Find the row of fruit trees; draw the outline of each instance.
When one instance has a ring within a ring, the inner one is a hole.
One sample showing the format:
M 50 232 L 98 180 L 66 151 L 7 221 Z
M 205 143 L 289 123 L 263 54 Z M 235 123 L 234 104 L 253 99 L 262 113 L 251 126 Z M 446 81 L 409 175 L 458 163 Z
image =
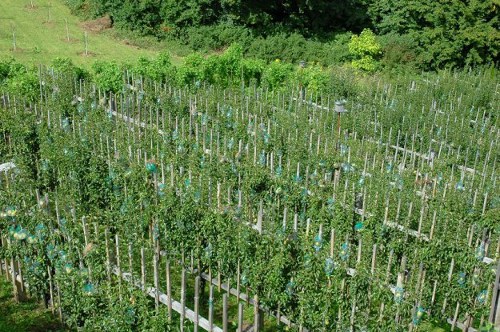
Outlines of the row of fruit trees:
M 255 87 L 224 88 L 202 84 L 180 87 L 170 82 L 154 82 L 124 74 L 123 89 L 114 95 L 99 89 L 91 81 L 76 81 L 73 77 L 49 70 L 40 72 L 40 98 L 34 103 L 19 95 L 3 93 L 0 103 L 0 161 L 16 163 L 16 168 L 2 171 L 0 200 L 2 245 L 0 258 L 17 260 L 30 293 L 58 307 L 69 326 L 108 330 L 142 330 L 184 326 L 185 309 L 173 314 L 153 309 L 141 291 L 148 285 L 168 295 L 170 306 L 173 300 L 196 311 L 193 320 L 196 331 L 200 315 L 210 318 L 209 330 L 244 320 L 263 330 L 291 329 L 315 331 L 425 330 L 433 325 L 480 329 L 489 327 L 491 300 L 496 298 L 495 275 L 500 248 L 498 172 L 498 93 L 494 80 L 487 80 L 486 75 L 466 73 L 432 76 L 416 81 L 400 79 L 390 84 L 381 80 L 370 82 L 356 98 L 347 101 L 340 121 L 333 102 L 342 96 L 309 95 L 300 89 L 271 90 Z M 225 305 L 222 293 L 212 291 L 222 282 L 238 294 Z M 229 310 L 246 300 L 248 311 Z M 127 270 L 132 284 L 120 277 Z

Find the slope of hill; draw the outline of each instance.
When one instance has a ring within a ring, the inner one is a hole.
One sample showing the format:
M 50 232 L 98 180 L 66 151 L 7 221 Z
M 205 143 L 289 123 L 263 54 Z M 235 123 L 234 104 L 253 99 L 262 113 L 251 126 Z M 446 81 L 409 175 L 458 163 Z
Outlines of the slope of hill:
M 96 60 L 114 60 L 120 62 L 134 61 L 140 56 L 153 56 L 157 52 L 130 45 L 124 41 L 113 38 L 110 34 L 97 32 L 86 24 L 70 13 L 69 9 L 65 6 L 62 0 L 41 1 L 37 0 L 1 0 L 0 5 L 0 59 L 12 57 L 23 63 L 30 64 L 48 64 L 56 57 L 66 57 L 72 59 L 75 64 L 88 66 Z

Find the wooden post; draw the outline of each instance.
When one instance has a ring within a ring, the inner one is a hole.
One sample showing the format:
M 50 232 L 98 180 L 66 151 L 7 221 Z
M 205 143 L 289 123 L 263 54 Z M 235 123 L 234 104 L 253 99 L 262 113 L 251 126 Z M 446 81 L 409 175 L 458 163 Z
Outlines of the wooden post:
M 172 300 L 171 285 L 170 266 L 170 262 L 168 258 L 167 257 L 166 264 L 166 279 L 167 295 L 167 299 L 168 317 L 170 323 L 172 320 Z
M 391 249 L 389 256 L 386 272 L 385 284 L 387 284 L 389 280 L 390 276 L 392 261 L 394 253 L 393 249 L 392 251 Z
M 117 233 L 115 236 L 116 255 L 116 258 L 118 274 L 119 292 L 119 297 L 120 301 L 122 300 L 121 283 L 122 278 L 121 269 L 120 257 L 119 242 L 119 237 Z
M 144 292 L 146 285 L 146 271 L 145 260 L 145 256 L 144 247 L 141 247 L 141 288 Z
M 240 268 L 240 262 L 238 259 L 237 272 L 237 286 L 236 291 L 237 295 L 236 296 L 239 302 L 240 296 L 240 273 L 241 275 Z M 211 280 L 210 281 L 211 283 Z
M 61 295 L 60 288 L 56 281 L 57 294 L 58 308 L 58 313 L 60 322 L 64 321 L 63 320 L 62 310 L 61 303 Z
M 213 313 L 214 309 L 213 304 L 213 295 L 214 287 L 212 283 L 211 282 L 211 275 L 210 275 L 209 298 L 209 302 L 208 300 L 209 308 L 209 332 L 212 332 L 213 330 Z M 225 296 L 226 294 L 222 295 Z
M 0 258 L 0 276 L 3 276 L 4 263 L 2 258 Z M 0 248 L 4 247 L 3 246 L 3 237 L 2 239 L 0 235 Z
M 15 52 L 17 50 L 16 35 L 16 31 L 14 25 L 11 26 L 12 32 L 12 37 L 13 51 Z
M 243 303 L 240 302 L 238 305 L 238 327 L 237 331 L 239 332 L 243 332 L 243 324 L 244 320 L 243 309 Z
M 373 246 L 372 255 L 371 269 L 371 273 L 373 276 L 375 272 L 376 262 L 376 258 L 377 244 L 374 244 Z
M 491 323 L 497 328 L 500 327 L 500 311 L 498 307 L 499 307 L 500 297 L 499 290 L 500 292 L 499 286 L 500 288 L 500 260 L 497 265 L 495 283 L 493 287 L 493 291 L 492 293 L 490 310 L 489 321 Z
M 352 332 L 355 331 L 354 328 L 355 321 L 356 307 L 356 298 L 354 298 L 353 301 L 351 311 L 350 324 L 351 330 Z
M 109 243 L 108 228 L 106 228 L 105 231 L 105 242 L 106 258 L 107 266 L 106 266 L 108 282 L 112 281 L 111 280 L 111 261 L 110 254 Z
M 184 265 L 182 269 L 181 280 L 181 303 L 180 324 L 180 331 L 183 332 L 184 330 L 184 324 L 186 308 L 186 293 L 185 289 L 186 285 L 186 271 Z
M 254 326 L 253 330 L 254 332 L 258 332 L 262 330 L 264 325 L 264 313 L 260 310 L 259 305 L 259 300 L 258 295 L 254 295 Z
M 82 217 L 82 227 L 84 235 L 84 239 L 85 245 L 86 247 L 88 244 L 88 232 L 86 222 L 86 218 L 84 217 Z
M 219 260 L 218 265 L 218 274 L 217 278 L 218 290 L 219 294 L 221 291 L 221 283 L 222 285 L 221 278 L 221 264 Z
M 158 267 L 160 251 L 159 248 L 159 241 L 157 240 L 152 240 L 156 242 L 154 258 L 153 266 L 154 272 L 154 277 L 155 297 L 155 308 L 157 315 L 159 312 L 159 292 L 160 294 L 159 287 L 159 278 Z
M 199 290 L 200 284 L 199 286 L 200 281 L 200 277 L 196 275 L 195 282 L 194 309 L 195 314 L 194 321 L 194 332 L 198 332 L 199 318 Z
M 131 276 L 133 282 L 133 249 L 132 244 L 133 243 L 129 242 L 128 246 L 128 250 L 129 268 L 129 272 Z
M 228 330 L 228 296 L 225 292 L 225 294 L 223 294 L 223 332 L 227 332 Z M 210 328 L 212 328 L 212 325 L 210 325 Z
M 455 329 L 458 317 L 460 305 L 458 301 L 456 307 L 455 312 L 451 326 L 451 331 L 454 331 Z
M 11 279 L 13 287 L 13 296 L 16 303 L 19 303 L 20 298 L 19 297 L 19 291 L 17 285 L 16 277 L 16 273 L 14 261 L 14 257 L 12 256 L 11 256 L 10 262 L 10 266 L 11 272 L 10 270 L 11 275 Z M 7 242 L 9 250 L 11 247 L 11 243 L 9 238 L 7 238 Z
M 88 35 L 86 31 L 84 33 L 85 50 L 85 55 L 88 56 Z
M 68 25 L 68 21 L 65 17 L 64 21 L 65 21 L 66 37 L 68 43 L 70 40 L 69 30 Z
M 4 273 L 4 268 L 6 272 L 6 276 L 7 280 L 8 280 L 8 275 L 9 275 L 7 271 L 7 263 L 3 261 L 5 260 L 2 258 L 0 258 L 0 275 L 1 277 Z M 0 236 L 0 248 L 3 248 L 4 244 L 4 241 L 2 236 Z
M 49 288 L 50 302 L 52 314 L 56 313 L 55 312 L 53 292 L 53 290 L 52 275 L 50 267 L 49 266 L 47 267 L 48 271 L 49 283 Z
M 26 291 L 23 277 L 22 270 L 22 264 L 20 260 L 17 261 L 17 262 L 19 278 L 20 280 L 20 298 L 24 300 L 26 295 Z

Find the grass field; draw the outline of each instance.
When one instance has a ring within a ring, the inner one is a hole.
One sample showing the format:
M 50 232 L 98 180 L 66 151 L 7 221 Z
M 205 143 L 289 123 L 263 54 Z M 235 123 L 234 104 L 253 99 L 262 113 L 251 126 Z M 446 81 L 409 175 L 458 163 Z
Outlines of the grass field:
M 66 331 L 52 314 L 51 312 L 35 301 L 32 300 L 18 304 L 15 303 L 12 298 L 12 285 L 2 277 L 0 277 L 0 331 L 18 332 L 37 331 Z
M 158 52 L 154 50 L 141 48 L 126 43 L 122 40 L 112 37 L 113 33 L 96 33 L 88 32 L 88 55 L 85 55 L 85 31 L 79 18 L 71 14 L 69 10 L 61 0 L 42 1 L 34 0 L 32 8 L 30 0 L 1 0 L 0 5 L 0 59 L 5 59 L 11 57 L 25 64 L 49 64 L 55 57 L 67 57 L 72 59 L 75 64 L 87 67 L 97 60 L 114 60 L 118 62 L 132 62 L 140 56 L 153 56 Z M 16 42 L 16 48 L 14 51 L 14 34 Z M 68 29 L 68 34 L 66 28 L 66 20 Z

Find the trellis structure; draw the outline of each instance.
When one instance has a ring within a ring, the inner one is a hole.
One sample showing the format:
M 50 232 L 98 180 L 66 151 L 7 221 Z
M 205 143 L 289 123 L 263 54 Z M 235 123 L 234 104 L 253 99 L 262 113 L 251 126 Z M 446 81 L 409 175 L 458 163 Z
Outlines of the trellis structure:
M 200 146 L 207 159 L 220 160 L 221 167 L 232 154 L 251 165 L 259 166 L 273 178 L 279 171 L 304 186 L 307 198 L 309 187 L 330 187 L 333 202 L 364 221 L 380 218 L 381 224 L 406 237 L 412 237 L 421 243 L 432 243 L 439 232 L 446 232 L 446 220 L 439 216 L 440 207 L 453 192 L 463 190 L 454 186 L 455 171 L 460 171 L 460 182 L 470 181 L 471 206 L 485 213 L 495 189 L 497 175 L 495 150 L 498 140 L 498 129 L 493 126 L 489 135 L 490 143 L 483 156 L 482 170 L 477 169 L 479 157 L 475 156 L 473 169 L 462 163 L 453 163 L 451 176 L 446 183 L 437 176 L 424 175 L 423 169 L 432 171 L 439 160 L 462 160 L 463 152 L 442 140 L 439 144 L 439 152 L 432 154 L 432 142 L 428 148 L 418 144 L 419 128 L 408 138 L 390 128 L 387 137 L 380 128 L 380 137 L 369 137 L 345 129 L 340 150 L 336 152 L 333 115 L 328 106 L 317 107 L 323 98 L 305 103 L 291 95 L 258 90 L 246 95 L 209 88 L 197 93 L 168 86 L 153 85 L 150 89 L 161 98 L 170 98 L 188 109 L 188 114 L 178 116 L 143 106 L 139 93 L 133 91 L 115 96 L 107 96 L 81 84 L 76 87 L 81 97 L 96 106 L 103 97 L 113 100 L 103 112 L 108 112 L 113 129 L 100 134 L 86 122 L 74 118 L 68 128 L 61 114 L 51 109 L 46 91 L 42 90 L 41 102 L 30 111 L 55 131 L 68 132 L 78 138 L 91 137 L 94 154 L 106 157 L 110 170 L 124 155 L 129 163 L 147 166 L 153 158 L 159 170 L 148 181 L 158 191 L 162 185 L 182 194 L 187 189 L 183 180 L 187 179 L 190 186 L 197 181 L 202 195 L 200 204 L 221 212 L 233 209 L 245 210 L 246 220 L 239 219 L 265 237 L 274 237 L 277 231 L 291 231 L 308 241 L 330 237 L 328 257 L 334 258 L 339 252 L 355 250 L 353 257 L 336 263 L 345 267 L 346 277 L 340 280 L 344 291 L 348 276 L 356 276 L 366 266 L 373 279 L 385 285 L 397 296 L 408 285 L 414 298 L 420 302 L 425 287 L 432 286 L 431 305 L 435 306 L 436 293 L 450 286 L 456 273 L 455 260 L 449 261 L 448 276 L 444 284 L 426 274 L 423 262 L 407 256 L 397 257 L 391 250 L 388 256 L 380 256 L 381 246 L 376 243 L 368 246 L 344 231 L 331 229 L 304 216 L 308 212 L 282 203 L 270 204 L 261 200 L 252 200 L 242 189 L 245 183 L 240 177 L 236 183 L 222 179 L 215 180 L 199 177 L 192 170 L 161 160 L 163 144 L 176 145 L 175 138 L 164 143 L 165 136 L 177 136 L 177 140 Z M 251 288 L 241 292 L 241 270 L 234 271 L 236 288 L 219 273 L 216 278 L 200 269 L 200 263 L 189 250 L 183 252 L 182 257 L 191 255 L 191 264 L 183 259 L 180 264 L 181 286 L 180 303 L 173 300 L 169 272 L 170 253 L 161 250 L 155 236 L 168 236 L 169 230 L 154 231 L 159 220 L 149 220 L 149 246 L 135 248 L 129 239 L 122 244 L 125 234 L 115 234 L 115 249 L 113 254 L 109 232 L 103 225 L 95 224 L 94 238 L 90 239 L 84 216 L 73 216 L 73 221 L 81 220 L 85 247 L 91 243 L 106 250 L 109 281 L 113 273 L 118 283 L 127 282 L 141 289 L 154 298 L 157 308 L 161 302 L 180 314 L 181 322 L 186 318 L 204 329 L 217 330 L 208 307 L 208 320 L 199 315 L 199 294 L 193 298 L 194 311 L 186 308 L 186 268 L 195 275 L 195 294 L 202 280 L 208 281 L 211 295 L 214 287 L 226 290 L 225 313 L 231 293 L 239 303 L 238 325 L 243 328 L 242 301 L 254 306 L 254 324 L 256 331 L 262 326 L 263 312 L 271 311 L 260 304 L 259 296 L 250 296 Z M 340 155 L 344 162 L 331 168 L 317 168 L 290 155 L 282 156 L 277 149 L 267 149 L 265 139 L 258 137 L 259 130 L 272 137 L 280 137 L 289 145 L 303 146 L 310 156 Z M 464 236 L 467 246 L 484 250 L 481 261 L 486 264 L 494 263 L 500 249 L 500 239 L 491 229 L 479 230 L 473 225 L 467 225 L 466 232 L 457 229 L 456 236 Z M 398 175 L 415 170 L 415 181 L 410 194 L 417 197 L 407 200 L 386 189 L 399 186 L 398 178 L 385 184 L 386 193 L 372 191 L 370 179 L 382 178 L 390 165 L 392 174 L 394 165 L 401 165 Z M 318 130 L 306 132 L 285 132 L 272 117 L 279 107 L 281 111 L 291 108 L 295 110 L 291 122 L 297 126 L 304 120 Z M 472 316 L 460 312 L 460 303 L 450 303 L 446 292 L 441 306 L 443 313 L 453 306 L 453 314 L 449 321 L 452 326 L 474 332 Z M 249 133 L 230 145 L 232 137 L 223 135 L 220 129 L 227 117 L 223 108 L 232 104 L 231 122 L 248 128 Z M 499 269 L 490 287 L 491 307 L 489 321 L 494 322 L 497 316 Z M 299 317 L 284 317 L 287 308 L 271 309 L 277 321 L 304 330 Z M 363 163 L 361 178 L 369 183 L 360 185 L 347 175 L 354 169 L 353 160 Z M 166 259 L 166 293 L 160 293 L 160 256 Z M 350 329 L 355 327 L 357 311 L 356 298 L 351 300 Z M 6 94 L 3 99 L 10 109 L 21 112 L 21 107 Z M 54 193 L 44 204 L 57 207 L 59 196 Z M 60 287 L 50 285 L 52 298 L 59 297 Z M 384 318 L 384 309 L 389 303 L 378 303 L 380 319 Z M 12 275 L 16 274 L 15 258 L 3 267 L 10 266 Z M 382 124 L 376 120 L 371 122 L 375 133 Z M 492 194 L 485 190 L 486 181 L 492 182 Z M 222 320 L 222 330 L 227 330 L 227 315 Z M 211 107 L 212 120 L 203 120 Z M 140 262 L 140 274 L 133 268 L 136 261 Z M 152 278 L 147 271 L 147 265 L 154 267 Z M 399 309 L 394 320 L 403 321 Z M 151 255 L 152 265 L 146 262 L 146 255 Z M 346 127 L 355 126 L 356 120 L 351 120 Z M 414 311 L 420 309 L 420 303 L 414 303 Z M 154 287 L 147 287 L 147 278 Z M 329 277 L 327 288 L 333 283 Z M 418 324 L 409 324 L 410 330 Z M 365 134 L 371 130 L 361 128 Z M 58 212 L 55 220 L 61 220 Z M 123 252 L 129 252 L 124 260 Z M 127 269 L 123 263 L 128 259 Z

